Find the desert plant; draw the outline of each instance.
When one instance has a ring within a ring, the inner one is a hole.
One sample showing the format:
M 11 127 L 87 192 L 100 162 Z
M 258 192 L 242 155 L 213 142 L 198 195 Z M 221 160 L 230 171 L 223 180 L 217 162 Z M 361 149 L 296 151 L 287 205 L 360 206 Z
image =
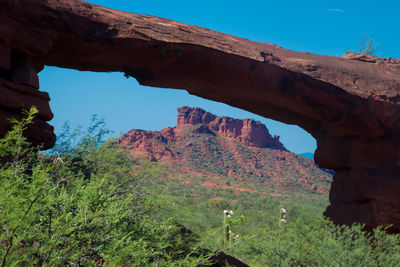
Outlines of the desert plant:
M 377 49 L 377 48 L 374 42 L 374 39 L 370 37 L 366 34 L 365 34 L 360 38 L 359 43 L 359 53 L 362 53 L 368 55 L 374 55 Z M 345 49 L 345 55 L 347 55 L 355 52 L 351 49 Z
M 377 48 L 374 43 L 374 39 L 365 34 L 360 38 L 360 53 L 363 53 L 367 55 L 372 55 L 376 53 Z
M 347 55 L 355 52 L 351 49 L 345 49 L 345 55 Z

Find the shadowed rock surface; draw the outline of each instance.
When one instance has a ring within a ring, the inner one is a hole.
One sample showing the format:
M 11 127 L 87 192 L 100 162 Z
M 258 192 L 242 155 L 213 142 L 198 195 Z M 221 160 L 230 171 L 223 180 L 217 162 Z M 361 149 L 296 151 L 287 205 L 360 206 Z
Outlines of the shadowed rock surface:
M 46 65 L 93 71 L 119 71 L 136 78 L 142 85 L 184 89 L 195 95 L 229 104 L 286 123 L 298 125 L 313 135 L 317 140 L 318 147 L 315 153 L 315 161 L 322 167 L 336 170 L 330 197 L 331 204 L 325 213 L 338 223 L 362 222 L 372 227 L 382 224 L 394 224 L 393 231 L 400 231 L 400 137 L 400 96 L 400 68 L 395 64 L 378 64 L 372 60 L 363 58 L 341 58 L 295 52 L 270 44 L 256 42 L 198 27 L 151 16 L 117 11 L 78 0 L 0 0 L 0 90 L 4 91 L 0 105 L 0 127 L 3 134 L 10 126 L 4 118 L 18 114 L 20 109 L 36 104 L 40 111 L 36 125 L 28 135 L 33 141 L 51 146 L 54 142 L 53 128 L 46 123 L 52 115 L 48 105 L 48 95 L 37 91 L 39 84 L 36 74 Z

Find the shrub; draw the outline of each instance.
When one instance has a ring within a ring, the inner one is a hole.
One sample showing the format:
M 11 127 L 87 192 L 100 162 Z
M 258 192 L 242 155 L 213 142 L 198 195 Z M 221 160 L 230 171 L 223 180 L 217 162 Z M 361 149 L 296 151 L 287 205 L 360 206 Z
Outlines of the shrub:
M 377 48 L 374 42 L 374 39 L 370 37 L 366 34 L 365 34 L 360 38 L 359 43 L 359 53 L 362 53 L 368 55 L 374 55 L 377 49 Z M 354 53 L 355 52 L 351 49 L 345 49 L 345 55 L 352 53 Z
M 377 48 L 374 43 L 374 39 L 365 34 L 361 37 L 360 42 L 360 53 L 363 53 L 367 55 L 372 55 L 376 53 Z
M 95 130 L 85 135 L 77 147 L 69 147 L 61 156 L 53 157 L 41 155 L 38 159 L 35 148 L 31 148 L 23 135 L 23 131 L 37 113 L 37 109 L 32 108 L 25 119 L 20 121 L 12 120 L 14 127 L 4 138 L 0 139 L 0 155 L 8 161 L 0 167 L 0 252 L 1 266 L 11 265 L 16 266 L 47 265 L 52 266 L 101 264 L 105 262 L 112 265 L 144 265 L 150 263 L 165 265 L 172 262 L 186 264 L 201 260 L 205 257 L 193 253 L 188 257 L 198 237 L 171 219 L 156 219 L 152 217 L 150 206 L 146 204 L 147 197 L 140 185 L 143 179 L 148 179 L 154 171 L 145 167 L 138 168 L 130 162 L 128 153 L 115 149 L 111 141 L 101 144 L 101 127 L 97 131 L 100 135 L 94 134 Z

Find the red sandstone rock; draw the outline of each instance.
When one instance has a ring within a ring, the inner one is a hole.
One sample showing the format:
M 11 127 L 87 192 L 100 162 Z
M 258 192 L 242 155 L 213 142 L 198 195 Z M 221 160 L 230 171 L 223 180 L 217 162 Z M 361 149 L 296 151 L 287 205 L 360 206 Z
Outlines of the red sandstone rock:
M 376 56 L 371 55 L 367 55 L 364 53 L 351 53 L 341 57 L 345 59 L 346 59 L 362 61 L 372 63 L 376 63 L 380 65 L 395 65 L 395 67 L 400 67 L 398 64 L 400 64 L 400 59 L 394 59 L 390 57 L 386 58 L 380 58 Z
M 4 136 L 12 127 L 8 120 L 9 118 L 22 119 L 21 110 L 29 110 L 32 106 L 36 106 L 39 111 L 33 125 L 29 125 L 26 134 L 31 142 L 36 145 L 43 145 L 43 149 L 51 148 L 55 142 L 55 136 L 53 132 L 54 128 L 45 122 L 53 119 L 53 114 L 50 109 L 49 102 L 50 99 L 48 93 L 41 92 L 28 86 L 17 84 L 7 80 L 0 78 L 0 136 Z
M 142 85 L 183 89 L 192 94 L 248 110 L 257 114 L 287 123 L 299 125 L 315 137 L 318 144 L 315 159 L 321 167 L 337 169 L 339 181 L 343 175 L 349 175 L 344 182 L 333 183 L 331 193 L 333 201 L 326 214 L 338 222 L 364 222 L 371 227 L 381 224 L 391 224 L 400 232 L 400 204 L 389 201 L 397 196 L 385 185 L 383 190 L 370 194 L 382 178 L 382 184 L 391 183 L 399 192 L 400 158 L 396 141 L 400 139 L 400 68 L 398 59 L 373 59 L 365 57 L 356 60 L 295 52 L 271 44 L 255 42 L 202 28 L 152 16 L 117 11 L 78 0 L 1 0 L 0 5 L 0 42 L 15 55 L 21 55 L 30 61 L 27 65 L 40 72 L 44 64 L 90 71 L 119 71 L 136 78 Z M 212 127 L 234 138 L 241 136 L 242 125 L 228 125 L 228 120 L 212 118 L 202 114 Z M 338 197 L 343 184 L 354 186 L 343 198 Z M 361 184 L 360 179 L 374 175 L 376 184 Z M 42 140 L 50 146 L 54 138 L 50 135 Z M 200 120 L 199 113 L 188 120 L 193 123 Z M 258 145 L 263 143 L 262 138 L 251 138 Z M 351 176 L 353 172 L 360 176 L 356 179 Z M 367 197 L 361 200 L 357 198 L 359 194 Z M 9 110 L 5 106 L 0 106 L 0 110 Z M 388 151 L 382 154 L 382 145 Z M 3 120 L 0 126 L 6 127 Z
M 378 57 L 377 56 L 367 55 L 363 53 L 350 53 L 348 54 L 343 56 L 342 58 L 346 59 L 362 61 L 367 62 L 376 63 L 378 61 Z
M 160 133 L 165 139 L 170 140 L 175 140 L 176 138 L 174 130 L 174 128 L 168 127 L 163 129 L 160 132 Z
M 48 93 L 38 91 L 30 87 L 16 84 L 0 78 L 0 106 L 1 108 L 9 111 L 13 110 L 19 114 L 21 110 L 29 110 L 31 106 L 36 106 L 39 111 L 38 117 L 46 121 L 51 120 L 53 116 L 48 103 L 50 99 Z
M 211 130 L 226 138 L 231 138 L 236 140 L 246 146 L 263 148 L 266 147 L 277 149 L 286 150 L 281 142 L 279 142 L 279 138 L 272 138 L 267 129 L 262 123 L 249 119 L 240 120 L 227 117 L 218 117 L 199 108 L 182 107 L 178 109 L 177 124 L 178 128 L 188 124 L 194 125 L 199 124 L 203 124 L 201 127 L 195 130 L 198 133 L 206 133 Z
M 0 69 L 7 70 L 9 70 L 11 66 L 11 49 L 8 47 L 0 43 Z
M 168 147 L 158 145 L 158 143 L 167 143 L 167 139 L 159 132 L 155 132 L 139 130 L 132 130 L 120 137 L 115 143 L 121 147 L 135 153 L 138 156 L 143 156 L 153 161 L 157 161 L 161 159 L 166 158 L 174 160 L 179 158 L 179 155 L 175 155 Z
M 12 71 L 11 78 L 12 81 L 16 83 L 26 85 L 36 89 L 39 89 L 39 78 L 36 72 L 32 67 L 28 66 L 22 66 Z
M 41 145 L 43 149 L 51 148 L 55 142 L 55 136 L 53 132 L 53 127 L 45 122 L 52 119 L 53 115 L 50 109 L 49 103 L 50 99 L 48 94 L 37 90 L 39 87 L 39 80 L 36 69 L 41 70 L 43 64 L 35 64 L 32 59 L 21 53 L 13 53 L 10 47 L 0 42 L 0 124 L 0 136 L 4 136 L 12 127 L 8 119 L 12 118 L 21 119 L 21 110 L 28 110 L 33 106 L 37 107 L 39 111 L 34 123 L 28 126 L 25 134 L 34 145 Z M 30 66 L 34 64 L 35 68 Z
M 54 144 L 55 142 L 54 127 L 46 123 L 47 122 L 36 117 L 33 124 L 28 127 L 25 131 L 25 135 L 29 137 L 29 141 L 34 145 L 41 145 L 43 149 L 50 149 Z M 0 136 L 4 136 L 13 126 L 8 121 L 8 119 L 13 118 L 20 120 L 24 117 L 20 114 L 10 111 L 8 112 L 0 109 Z
M 165 164 L 172 170 L 177 167 L 182 168 L 187 168 L 193 173 L 211 172 L 213 176 L 221 175 L 232 178 L 231 182 L 238 180 L 269 187 L 278 187 L 284 190 L 289 190 L 293 186 L 293 180 L 297 180 L 300 184 L 299 190 L 303 190 L 309 193 L 318 193 L 327 194 L 329 190 L 330 176 L 320 169 L 311 161 L 297 156 L 287 151 L 277 138 L 269 136 L 268 129 L 262 124 L 250 119 L 241 120 L 225 117 L 218 117 L 199 108 L 182 107 L 178 109 L 177 126 L 164 128 L 159 132 L 155 132 L 139 130 L 132 130 L 125 134 L 115 141 L 118 147 L 128 151 L 137 158 L 145 158 Z M 209 181 L 214 186 L 219 187 L 214 181 Z
M 177 127 L 173 128 L 169 127 L 165 128 L 159 132 L 155 132 L 139 130 L 132 130 L 124 135 L 118 140 L 118 144 L 124 145 L 129 144 L 133 144 L 138 141 L 142 142 L 145 140 L 157 140 L 161 142 L 175 141 L 177 133 L 178 132 L 187 125 L 195 125 L 202 124 L 192 132 L 199 133 L 217 134 L 225 138 L 233 139 L 246 146 L 262 148 L 270 148 L 282 150 L 286 150 L 286 149 L 276 136 L 274 138 L 270 135 L 266 126 L 259 122 L 249 119 L 240 120 L 227 117 L 218 117 L 199 108 L 182 107 L 178 109 L 177 122 Z

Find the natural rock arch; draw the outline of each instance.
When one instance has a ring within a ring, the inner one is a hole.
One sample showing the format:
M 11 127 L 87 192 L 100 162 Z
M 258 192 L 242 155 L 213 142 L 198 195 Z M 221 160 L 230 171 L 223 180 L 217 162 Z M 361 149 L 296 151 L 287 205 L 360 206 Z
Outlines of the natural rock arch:
M 40 111 L 35 126 L 30 128 L 27 134 L 33 141 L 51 147 L 55 139 L 52 127 L 46 123 L 53 117 L 48 104 L 49 98 L 46 93 L 38 91 L 39 85 L 37 74 L 46 65 L 93 71 L 118 71 L 134 77 L 143 85 L 184 89 L 192 94 L 238 107 L 260 115 L 291 124 L 297 124 L 315 137 L 318 145 L 314 160 L 322 167 L 336 170 L 330 194 L 330 205 L 325 214 L 338 223 L 362 222 L 372 227 L 382 224 L 394 224 L 392 231 L 400 231 L 400 120 L 400 68 L 393 64 L 379 64 L 291 51 L 271 44 L 255 42 L 202 28 L 152 16 L 127 13 L 106 8 L 78 0 L 0 0 L 0 7 L 0 112 L 0 134 L 4 134 L 9 128 L 6 118 L 17 115 L 21 109 L 36 105 Z

